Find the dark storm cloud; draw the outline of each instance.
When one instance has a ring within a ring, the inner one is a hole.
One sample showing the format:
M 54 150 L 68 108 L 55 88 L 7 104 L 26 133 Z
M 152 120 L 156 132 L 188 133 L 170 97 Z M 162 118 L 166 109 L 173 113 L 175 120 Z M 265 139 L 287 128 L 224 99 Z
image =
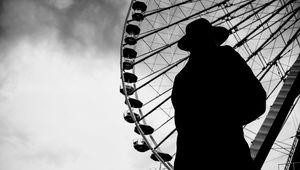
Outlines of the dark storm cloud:
M 119 46 L 120 38 L 124 21 L 124 17 L 127 9 L 129 1 L 125 0 L 3 0 L 1 6 L 1 31 L 2 43 L 13 40 L 17 40 L 21 38 L 29 38 L 33 40 L 39 40 L 40 38 L 44 38 L 54 33 L 57 35 L 59 40 L 69 47 L 75 45 L 83 47 L 94 46 L 102 50 L 112 50 Z

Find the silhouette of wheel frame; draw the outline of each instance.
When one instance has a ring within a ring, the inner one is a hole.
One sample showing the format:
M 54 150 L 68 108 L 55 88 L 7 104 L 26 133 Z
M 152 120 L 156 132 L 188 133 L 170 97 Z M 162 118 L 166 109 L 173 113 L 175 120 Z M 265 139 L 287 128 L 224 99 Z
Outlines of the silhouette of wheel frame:
M 296 60 L 300 53 L 298 36 L 299 32 L 299 3 L 295 0 L 181 0 L 132 0 L 125 20 L 120 48 L 120 62 L 121 84 L 120 91 L 125 97 L 125 104 L 129 107 L 124 113 L 124 119 L 129 123 L 133 124 L 137 139 L 133 143 L 135 149 L 140 152 L 146 152 L 151 151 L 151 159 L 160 163 L 168 170 L 172 170 L 174 158 L 176 154 L 176 131 L 174 123 L 174 111 L 170 98 L 174 78 L 186 63 L 189 54 L 177 48 L 177 42 L 183 36 L 186 25 L 196 19 L 202 17 L 207 19 L 214 25 L 225 27 L 231 31 L 231 35 L 224 44 L 232 46 L 245 60 L 262 84 L 268 95 L 266 112 L 262 117 L 248 125 L 244 129 L 246 138 L 250 145 L 281 89 L 290 71 L 291 67 Z M 297 101 L 291 108 L 285 124 L 273 147 L 265 164 L 277 168 L 276 158 L 283 157 L 280 161 L 289 159 L 281 155 L 288 155 L 298 126 L 297 116 L 292 109 L 297 105 Z M 214 69 L 214 63 L 203 63 L 211 65 Z M 195 142 L 190 145 L 197 145 Z M 216 107 L 218 102 L 216 98 Z

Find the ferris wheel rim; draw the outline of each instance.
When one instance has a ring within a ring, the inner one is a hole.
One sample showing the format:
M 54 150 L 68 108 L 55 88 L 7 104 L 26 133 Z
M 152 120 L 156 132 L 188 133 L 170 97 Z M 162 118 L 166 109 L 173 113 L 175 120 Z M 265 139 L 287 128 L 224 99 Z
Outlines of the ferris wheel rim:
M 126 26 L 126 21 L 125 22 L 123 26 L 123 31 L 121 40 L 120 55 L 121 60 L 120 61 L 120 67 L 122 84 L 125 95 L 125 103 L 127 103 L 130 114 L 134 121 L 135 126 L 145 142 L 149 148 L 158 160 L 169 170 L 173 170 L 173 168 L 171 164 L 168 164 L 163 160 L 154 147 L 152 147 L 145 135 L 141 127 L 139 122 L 137 121 L 129 101 L 129 96 L 127 96 L 127 90 L 125 87 L 125 80 L 123 72 L 123 60 L 122 62 L 123 54 L 123 46 L 122 44 L 124 37 Z M 137 0 L 131 0 L 130 6 L 129 9 L 132 7 L 133 3 Z M 129 17 L 130 10 L 128 10 L 126 17 L 126 20 Z

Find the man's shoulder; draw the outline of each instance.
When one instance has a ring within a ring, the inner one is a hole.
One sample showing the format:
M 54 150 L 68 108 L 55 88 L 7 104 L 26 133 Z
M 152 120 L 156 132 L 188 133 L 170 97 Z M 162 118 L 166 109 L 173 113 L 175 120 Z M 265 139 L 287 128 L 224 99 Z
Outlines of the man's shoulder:
M 228 45 L 223 45 L 225 46 L 219 46 L 218 48 L 223 51 L 233 52 L 237 53 L 236 52 L 233 47 L 232 47 Z
M 234 58 L 242 58 L 240 54 L 232 47 L 228 45 L 223 45 L 225 46 L 219 46 L 218 48 L 218 52 L 222 55 L 227 55 L 234 56 Z

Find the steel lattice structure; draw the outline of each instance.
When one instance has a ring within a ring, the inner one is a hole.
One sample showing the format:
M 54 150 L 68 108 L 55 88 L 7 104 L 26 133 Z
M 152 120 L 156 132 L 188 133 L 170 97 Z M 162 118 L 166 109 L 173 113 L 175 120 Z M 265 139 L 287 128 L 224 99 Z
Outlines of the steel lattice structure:
M 125 97 L 125 102 L 128 106 L 128 110 L 124 114 L 125 120 L 134 124 L 134 130 L 140 138 L 134 142 L 135 149 L 141 152 L 151 151 L 151 158 L 163 164 L 166 169 L 173 170 L 173 157 L 177 155 L 175 146 L 176 138 L 176 129 L 173 121 L 174 111 L 170 98 L 174 78 L 184 65 L 188 59 L 189 54 L 177 48 L 177 41 L 183 36 L 186 25 L 196 19 L 202 17 L 208 19 L 212 24 L 225 27 L 232 32 L 225 44 L 235 48 L 245 60 L 264 87 L 268 95 L 266 112 L 261 118 L 244 127 L 245 137 L 251 146 L 252 154 L 259 168 L 263 165 L 275 168 L 283 161 L 290 161 L 296 146 L 294 141 L 299 124 L 298 119 L 300 115 L 296 113 L 299 89 L 296 85 L 298 81 L 297 75 L 300 68 L 298 63 L 300 52 L 299 44 L 300 24 L 299 16 L 300 2 L 296 0 L 138 0 L 133 0 L 130 5 L 124 26 L 120 52 L 121 56 L 120 62 L 122 86 L 120 91 Z M 213 70 L 214 63 L 204 63 L 211 65 Z M 272 137 L 268 137 L 269 131 Z M 279 158 L 280 162 L 276 162 Z

